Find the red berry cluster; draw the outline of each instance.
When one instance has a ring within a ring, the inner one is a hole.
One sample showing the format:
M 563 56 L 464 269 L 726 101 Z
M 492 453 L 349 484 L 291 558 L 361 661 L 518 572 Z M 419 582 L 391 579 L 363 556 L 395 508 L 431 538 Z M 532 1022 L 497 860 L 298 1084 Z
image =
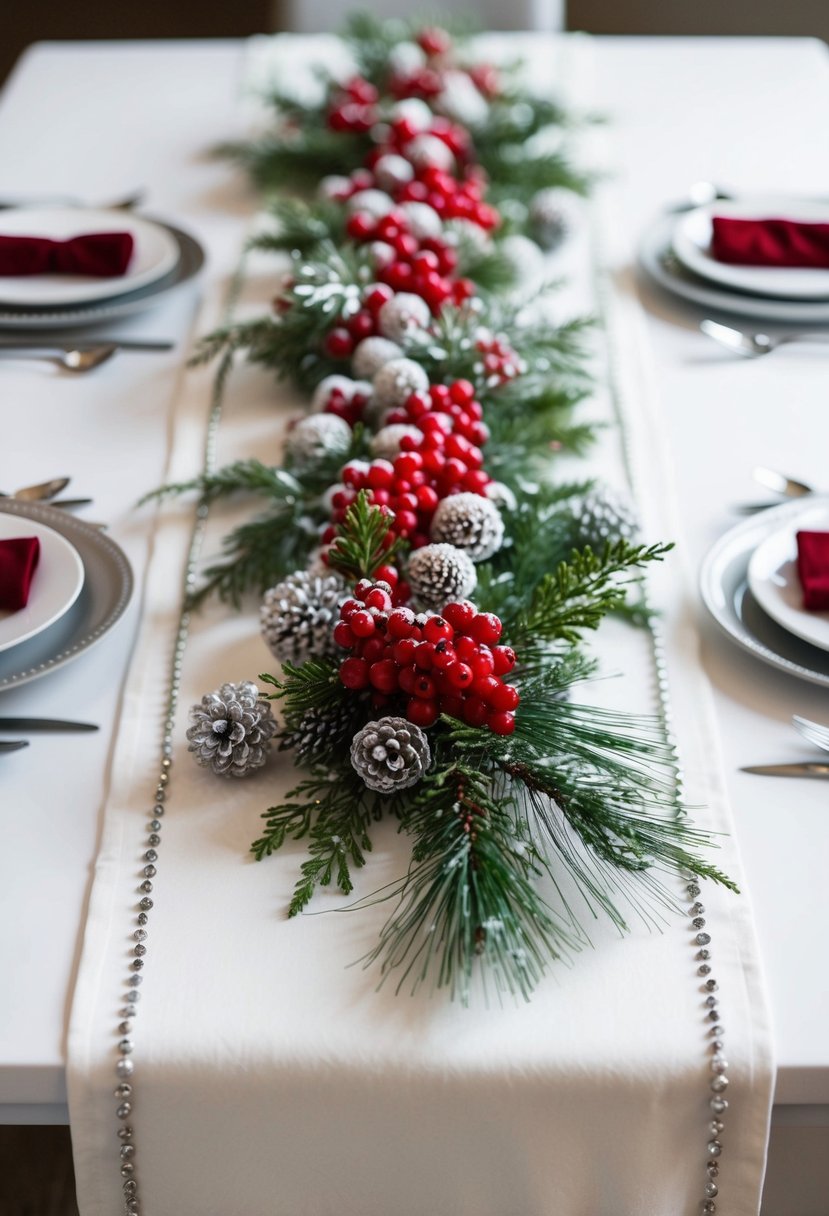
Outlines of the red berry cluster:
M 350 357 L 358 343 L 368 337 L 379 335 L 380 331 L 377 318 L 381 308 L 394 294 L 392 287 L 384 283 L 371 283 L 363 290 L 359 309 L 345 318 L 339 317 L 334 326 L 325 337 L 323 344 L 324 352 L 333 359 L 346 359 Z
M 380 113 L 378 107 L 379 95 L 377 89 L 368 81 L 361 77 L 354 77 L 332 95 L 327 118 L 329 128 L 334 131 L 361 134 L 368 133 L 380 119 Z
M 515 712 L 520 699 L 517 689 L 502 679 L 515 666 L 516 656 L 510 646 L 500 645 L 501 621 L 493 614 L 480 612 L 468 601 L 448 603 L 442 614 L 415 614 L 409 607 L 394 607 L 392 585 L 364 579 L 357 584 L 353 597 L 344 602 L 333 636 L 338 645 L 351 652 L 338 669 L 341 682 L 353 691 L 370 690 L 372 707 L 386 710 L 405 699 L 405 717 L 424 729 L 434 724 L 442 713 L 505 736 L 514 732 Z
M 401 408 L 390 412 L 387 422 L 409 423 L 421 432 L 421 437 L 403 436 L 400 453 L 394 460 L 376 459 L 367 465 L 355 463 L 346 465 L 340 473 L 344 488 L 335 492 L 332 499 L 332 523 L 322 536 L 323 544 L 331 544 L 347 511 L 361 490 L 367 491 L 373 504 L 389 512 L 390 538 L 404 537 L 414 549 L 430 543 L 430 524 L 436 508 L 443 498 L 464 491 L 484 495 L 491 478 L 483 468 L 484 456 L 480 446 L 488 440 L 488 431 L 482 420 L 483 411 L 470 381 L 458 380 L 451 384 L 433 386 L 428 393 L 412 393 Z
M 475 350 L 482 355 L 480 369 L 488 386 L 495 387 L 516 378 L 526 370 L 523 360 L 506 340 L 490 333 L 479 335 Z
M 357 242 L 381 242 L 376 273 L 380 282 L 394 291 L 412 292 L 422 297 L 436 316 L 447 299 L 459 306 L 474 293 L 474 285 L 469 279 L 452 277 L 457 266 L 458 256 L 454 248 L 438 237 L 417 238 L 412 232 L 410 219 L 403 210 L 396 209 L 377 220 L 366 211 L 358 211 L 351 215 L 346 224 L 347 234 Z M 382 251 L 387 247 L 389 256 L 383 256 Z

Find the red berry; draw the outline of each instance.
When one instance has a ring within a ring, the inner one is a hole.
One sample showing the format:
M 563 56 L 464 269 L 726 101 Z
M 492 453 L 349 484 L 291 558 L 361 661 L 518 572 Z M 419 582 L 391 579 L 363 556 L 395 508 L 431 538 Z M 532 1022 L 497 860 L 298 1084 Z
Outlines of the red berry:
M 340 609 L 340 615 L 343 620 L 347 621 L 353 613 L 362 609 L 361 602 L 353 598 L 348 598 L 342 605 Z
M 465 663 L 469 663 L 474 655 L 476 649 L 476 645 L 473 639 L 468 636 L 456 636 L 455 641 L 455 648 L 458 658 Z
M 426 641 L 422 641 L 417 644 L 414 659 L 415 663 L 418 668 L 422 670 L 430 670 L 433 665 L 434 647 L 433 643 Z
M 394 482 L 394 468 L 390 461 L 382 459 L 373 460 L 366 476 L 368 486 L 373 489 L 391 489 Z
M 507 684 L 499 683 L 498 688 L 488 700 L 493 709 L 500 712 L 511 711 L 516 709 L 520 701 L 519 693 L 515 687 Z
M 399 687 L 406 693 L 411 695 L 414 690 L 414 685 L 419 674 L 414 666 L 408 666 L 400 669 L 398 677 Z
M 438 671 L 447 672 L 457 661 L 454 648 L 447 644 L 439 642 L 436 646 L 432 662 L 433 668 Z
M 382 612 L 386 612 L 391 611 L 392 603 L 390 595 L 385 591 L 379 587 L 375 587 L 366 595 L 365 602 L 367 608 L 375 608 Z
M 488 647 L 482 646 L 477 646 L 470 660 L 470 664 L 476 677 L 483 677 L 493 675 L 495 670 L 495 661 L 491 651 Z
M 444 30 L 438 27 L 427 27 L 419 34 L 417 41 L 423 51 L 430 56 L 434 56 L 446 53 L 451 48 L 451 40 L 449 34 Z
M 443 616 L 456 631 L 464 631 L 470 625 L 476 614 L 474 606 L 467 601 L 449 602 L 443 609 Z
M 418 510 L 430 515 L 434 512 L 440 500 L 436 490 L 432 487 L 428 485 L 420 485 L 416 492 L 417 504 Z
M 395 662 L 401 667 L 405 667 L 413 664 L 416 650 L 418 644 L 413 637 L 402 638 L 395 642 L 392 649 L 392 654 Z
M 421 674 L 414 681 L 413 691 L 415 696 L 422 699 L 432 699 L 435 694 L 435 684 L 433 679 L 427 674 Z
M 450 394 L 452 401 L 460 405 L 466 405 L 474 399 L 475 391 L 473 384 L 469 380 L 462 379 L 454 382 L 450 387 Z
M 516 656 L 514 651 L 510 646 L 503 645 L 493 647 L 492 652 L 494 663 L 494 674 L 500 676 L 505 674 L 512 670 L 516 662 Z
M 409 637 L 412 632 L 414 624 L 414 614 L 409 608 L 395 608 L 388 617 L 387 627 L 389 636 L 395 639 L 404 639 Z
M 487 717 L 487 726 L 495 733 L 501 735 L 508 735 L 514 732 L 515 728 L 515 718 L 513 713 L 505 711 L 492 713 Z
M 424 729 L 432 725 L 437 721 L 439 713 L 437 700 L 431 699 L 423 699 L 414 696 L 408 703 L 406 713 L 407 719 Z
M 375 578 L 379 581 L 384 581 L 390 585 L 394 589 L 397 585 L 399 578 L 398 570 L 394 566 L 388 565 L 381 565 L 375 572 Z
M 354 346 L 354 340 L 347 329 L 338 326 L 330 331 L 323 343 L 326 354 L 335 359 L 345 359 L 352 353 Z
M 488 709 L 484 701 L 477 697 L 472 696 L 466 699 L 463 706 L 463 718 L 470 726 L 483 726 L 487 721 L 489 713 Z
M 439 616 L 431 616 L 426 622 L 424 626 L 424 636 L 428 642 L 435 643 L 443 641 L 450 641 L 454 635 L 454 630 L 450 624 L 443 618 Z
M 459 661 L 453 666 L 448 669 L 447 675 L 452 686 L 458 689 L 467 689 L 472 684 L 474 676 L 471 668 L 468 664 Z
M 355 645 L 356 637 L 346 621 L 342 620 L 335 625 L 333 632 L 334 641 L 340 646 L 346 649 L 350 649 Z
M 366 687 L 369 682 L 369 667 L 367 662 L 360 658 L 352 657 L 345 660 L 340 667 L 339 676 L 342 683 L 347 687 L 353 690 L 358 690 Z
M 373 616 L 368 612 L 364 610 L 353 612 L 349 620 L 349 625 L 353 633 L 360 638 L 366 638 L 371 636 L 375 631 L 375 621 Z
M 395 474 L 399 477 L 408 480 L 413 474 L 421 469 L 423 464 L 423 458 L 419 452 L 415 451 L 410 451 L 399 454 L 394 461 L 394 466 Z
M 392 659 L 382 659 L 373 663 L 369 670 L 369 679 L 372 686 L 381 692 L 390 693 L 396 690 L 398 683 L 398 669 Z
M 488 645 L 492 645 L 498 642 L 502 631 L 502 625 L 500 619 L 492 613 L 479 613 L 475 618 L 470 628 L 471 636 L 477 641 Z
M 367 311 L 361 310 L 348 319 L 346 323 L 346 327 L 353 338 L 358 341 L 374 334 L 375 324 L 373 316 Z
M 495 708 L 494 695 L 499 689 L 503 687 L 498 679 L 491 675 L 484 675 L 475 677 L 472 686 L 472 692 L 490 706 Z
M 373 314 L 379 312 L 380 308 L 393 297 L 393 291 L 388 285 L 380 283 L 375 283 L 366 289 L 363 298 L 363 306 Z
M 370 213 L 358 211 L 350 216 L 346 224 L 346 232 L 352 239 L 363 241 L 370 239 L 374 235 L 376 224 Z
M 386 649 L 386 643 L 383 637 L 378 634 L 374 634 L 369 638 L 365 639 L 358 643 L 360 656 L 367 662 L 371 664 L 384 657 Z

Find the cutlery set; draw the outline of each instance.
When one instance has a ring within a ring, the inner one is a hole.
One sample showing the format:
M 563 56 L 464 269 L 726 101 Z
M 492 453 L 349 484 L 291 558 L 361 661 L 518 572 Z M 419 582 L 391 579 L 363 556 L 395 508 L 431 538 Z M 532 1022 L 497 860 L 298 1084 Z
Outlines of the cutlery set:
M 19 731 L 37 733 L 83 733 L 94 732 L 99 729 L 97 725 L 93 724 L 55 719 L 0 717 L 0 733 Z M 17 751 L 29 746 L 29 741 L 25 739 L 6 740 L 0 739 L 0 753 L 7 753 Z
M 751 774 L 785 777 L 829 779 L 829 760 L 822 762 L 802 762 L 756 765 L 743 767 L 741 771 Z M 794 727 L 808 742 L 825 752 L 829 752 L 829 727 L 795 715 L 792 720 Z

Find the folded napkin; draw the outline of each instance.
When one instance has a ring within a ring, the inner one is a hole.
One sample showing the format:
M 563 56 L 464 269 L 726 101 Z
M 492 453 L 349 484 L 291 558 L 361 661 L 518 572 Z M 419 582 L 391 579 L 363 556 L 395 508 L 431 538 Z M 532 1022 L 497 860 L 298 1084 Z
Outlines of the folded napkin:
M 111 277 L 124 274 L 132 256 L 134 241 L 129 232 L 101 232 L 84 234 L 65 240 L 26 236 L 0 236 L 0 276 L 23 276 L 43 274 L 74 274 L 101 277 Z
M 13 612 L 25 607 L 29 597 L 31 582 L 39 560 L 40 552 L 40 543 L 38 537 L 26 537 L 0 540 L 0 610 Z
M 798 531 L 797 535 L 798 557 L 797 562 L 799 578 L 803 589 L 803 602 L 806 609 L 812 611 L 829 610 L 829 532 Z
M 711 251 L 715 260 L 731 264 L 797 268 L 829 268 L 829 223 L 808 223 L 776 218 L 754 220 L 715 216 L 712 219 L 713 230 Z

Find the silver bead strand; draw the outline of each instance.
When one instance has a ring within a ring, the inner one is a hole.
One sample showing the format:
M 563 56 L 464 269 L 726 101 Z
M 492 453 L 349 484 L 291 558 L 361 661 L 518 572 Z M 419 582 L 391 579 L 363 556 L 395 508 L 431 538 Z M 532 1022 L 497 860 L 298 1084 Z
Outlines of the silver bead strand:
M 723 1144 L 724 1116 L 729 1104 L 725 1094 L 729 1084 L 724 1054 L 724 1031 L 720 1018 L 718 998 L 714 995 L 718 987 L 711 965 L 711 933 L 704 915 L 705 908 L 699 901 L 701 888 L 698 876 L 687 872 L 679 876 L 683 885 L 682 896 L 689 901 L 690 937 L 697 977 L 700 981 L 701 1018 L 708 1031 L 708 1046 L 712 1054 L 708 1104 L 711 1115 L 707 1128 L 706 1173 L 700 1210 L 704 1216 L 713 1216 L 717 1211 L 718 1182 Z M 611 319 L 609 280 L 598 256 L 596 260 L 596 289 L 608 344 L 608 384 L 621 439 L 621 444 L 628 481 L 636 498 L 637 482 L 630 434 L 626 421 L 626 389 L 616 371 L 619 366 L 618 345 L 620 338 Z M 677 814 L 681 815 L 684 783 L 672 717 L 664 635 L 660 619 L 651 612 L 648 623 L 659 712 L 666 740 L 671 749 Z M 592 235 L 594 250 L 602 251 L 601 237 L 594 223 Z
M 154 904 L 151 894 L 155 884 L 163 824 L 173 761 L 173 736 L 179 701 L 184 654 L 189 634 L 190 613 L 187 607 L 196 585 L 196 574 L 209 510 L 206 503 L 199 503 L 196 508 L 182 579 L 182 606 L 175 632 L 168 676 L 166 704 L 162 723 L 160 757 L 146 836 L 140 852 L 138 871 L 136 915 L 128 937 L 127 991 L 118 1013 L 115 1073 L 118 1081 L 115 1089 L 119 1171 L 122 1181 L 125 1216 L 140 1216 L 141 1208 L 136 1170 L 135 1130 L 131 1123 L 135 1096 L 134 1029 L 149 938 L 147 927 Z M 215 468 L 216 439 L 221 413 L 225 367 L 223 363 L 216 379 L 204 443 L 203 474 Z M 241 269 L 234 280 L 232 299 L 227 310 L 229 314 L 241 281 Z

